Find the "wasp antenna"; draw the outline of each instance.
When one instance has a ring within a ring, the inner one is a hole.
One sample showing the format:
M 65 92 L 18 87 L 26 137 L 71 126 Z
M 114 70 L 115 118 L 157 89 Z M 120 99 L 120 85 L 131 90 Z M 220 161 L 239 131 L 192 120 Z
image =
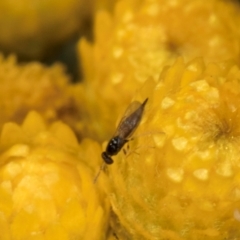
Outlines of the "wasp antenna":
M 96 183 L 98 178 L 102 170 L 103 172 L 104 169 L 106 164 L 104 163 L 106 162 L 103 162 L 96 176 L 94 177 L 93 182 L 95 185 Z

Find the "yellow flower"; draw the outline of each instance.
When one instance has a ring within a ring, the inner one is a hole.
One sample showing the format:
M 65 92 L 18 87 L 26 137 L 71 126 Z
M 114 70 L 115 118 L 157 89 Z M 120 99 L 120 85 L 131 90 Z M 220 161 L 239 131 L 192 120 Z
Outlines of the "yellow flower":
M 20 126 L 14 123 L 6 123 L 2 131 L 0 146 L 0 222 L 1 235 L 0 239 L 6 240 L 47 239 L 51 240 L 84 239 L 102 240 L 106 239 L 106 234 L 108 226 L 108 220 L 109 204 L 104 191 L 107 189 L 107 184 L 103 173 L 97 184 L 93 184 L 94 176 L 96 169 L 85 163 L 97 160 L 101 150 L 98 144 L 90 140 L 84 140 L 80 146 L 79 146 L 75 136 L 68 126 L 60 122 L 55 122 L 49 127 L 46 126 L 42 118 L 35 112 L 31 112 Z M 91 150 L 92 154 L 88 154 Z M 87 155 L 89 158 L 85 159 Z
M 141 91 L 134 98 L 141 101 L 149 97 L 142 120 L 133 137 L 125 148 L 126 154 L 122 151 L 114 158 L 114 164 L 108 167 L 110 182 L 112 186 L 111 203 L 115 215 L 113 229 L 118 235 L 119 239 L 139 240 L 143 239 L 194 240 L 207 240 L 240 239 L 240 99 L 240 69 L 232 63 L 212 64 L 205 65 L 200 58 L 185 64 L 182 59 L 178 59 L 173 66 L 166 69 L 161 73 L 160 80 L 156 83 L 151 80 L 147 81 Z
M 52 121 L 61 119 L 73 128 L 79 137 L 82 137 L 84 129 L 82 129 L 81 118 L 83 117 L 81 113 L 81 107 L 77 107 L 72 92 L 69 77 L 65 74 L 62 66 L 58 64 L 48 67 L 36 62 L 25 64 L 18 64 L 14 55 L 5 59 L 0 55 L 0 106 L 1 110 L 0 115 L 0 129 L 5 122 L 12 121 L 19 123 L 21 123 L 30 110 L 36 110 L 41 113 L 45 120 L 51 123 Z
M 187 60 L 200 56 L 204 56 L 205 62 L 232 59 L 239 61 L 240 37 L 240 21 L 239 6 L 230 1 L 208 0 L 210 1 L 194 0 L 178 0 L 174 1 L 156 0 L 149 1 L 145 0 L 123 0 L 116 5 L 113 17 L 106 11 L 97 12 L 95 23 L 95 41 L 93 45 L 82 39 L 79 43 L 79 53 L 83 59 L 82 64 L 85 80 L 83 84 L 84 94 L 82 97 L 86 107 L 86 111 L 93 127 L 91 137 L 98 137 L 103 140 L 109 137 L 113 130 L 115 120 L 119 113 L 125 110 L 121 107 L 128 103 L 137 88 L 151 76 L 157 82 L 160 70 L 167 64 L 172 64 L 179 55 L 183 56 Z
M 84 18 L 90 14 L 92 1 L 86 0 L 42 0 L 38 2 L 33 2 L 30 0 L 15 0 L 11 1 L 5 0 L 0 0 L 0 41 L 1 51 L 8 54 L 14 52 L 22 59 L 36 59 L 43 58 L 50 54 L 54 53 L 56 46 L 60 45 L 70 38 L 79 31 L 84 20 Z

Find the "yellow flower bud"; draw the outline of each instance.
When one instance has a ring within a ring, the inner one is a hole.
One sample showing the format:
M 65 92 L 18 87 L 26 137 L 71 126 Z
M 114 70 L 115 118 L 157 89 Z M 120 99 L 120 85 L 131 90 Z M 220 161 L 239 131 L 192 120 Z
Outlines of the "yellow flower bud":
M 240 147 L 240 70 L 237 66 L 230 63 L 209 64 L 205 65 L 200 58 L 186 64 L 179 58 L 174 65 L 164 70 L 158 82 L 147 81 L 139 94 L 134 98 L 141 101 L 149 97 L 142 120 L 132 139 L 125 148 L 126 155 L 123 150 L 115 157 L 112 165 L 108 167 L 109 175 L 112 186 L 111 203 L 115 215 L 113 229 L 118 235 L 119 239 L 136 239 L 183 240 L 202 239 L 207 240 L 240 239 Z
M 91 158 L 85 159 L 86 153 L 90 148 L 95 155 L 95 159 L 100 155 L 101 150 L 98 144 L 90 140 L 85 140 L 79 147 L 76 137 L 70 128 L 66 125 L 60 122 L 55 122 L 49 127 L 46 126 L 43 119 L 35 112 L 30 112 L 21 127 L 14 123 L 7 123 L 3 128 L 1 136 L 0 149 L 0 219 L 1 239 L 8 240 L 12 239 L 16 240 L 37 239 L 56 239 L 63 240 L 71 239 L 102 240 L 106 239 L 108 224 L 108 220 L 109 204 L 103 188 L 107 188 L 103 174 L 97 185 L 92 183 L 96 169 L 85 163 L 95 161 Z

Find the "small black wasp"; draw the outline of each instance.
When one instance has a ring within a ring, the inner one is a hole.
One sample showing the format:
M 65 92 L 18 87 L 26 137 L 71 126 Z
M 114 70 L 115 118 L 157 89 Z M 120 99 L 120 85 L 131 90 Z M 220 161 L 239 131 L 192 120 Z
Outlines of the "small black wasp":
M 107 146 L 105 151 L 101 155 L 106 164 L 111 164 L 113 163 L 112 156 L 116 155 L 129 140 L 129 138 L 133 133 L 136 129 L 140 122 L 143 114 L 144 108 L 148 100 L 148 98 L 142 103 L 141 103 L 137 101 L 132 102 L 129 106 L 125 112 L 125 113 L 119 124 L 115 133 L 109 142 Z
M 143 103 L 141 103 L 137 101 L 132 102 L 126 110 L 125 113 L 120 122 L 115 133 L 108 143 L 106 149 L 101 155 L 104 161 L 104 162 L 97 175 L 94 179 L 94 183 L 95 183 L 100 173 L 104 168 L 105 164 L 111 164 L 113 163 L 112 156 L 116 155 L 130 139 L 129 139 L 135 131 L 141 120 L 145 106 L 148 100 L 148 98 L 147 97 Z

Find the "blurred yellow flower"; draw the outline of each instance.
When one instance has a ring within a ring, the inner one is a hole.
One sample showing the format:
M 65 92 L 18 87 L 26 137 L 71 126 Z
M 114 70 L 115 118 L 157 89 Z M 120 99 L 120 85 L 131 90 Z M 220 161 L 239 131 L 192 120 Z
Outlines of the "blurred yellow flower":
M 76 34 L 81 28 L 85 18 L 92 12 L 92 0 L 43 0 L 39 1 L 25 0 L 14 0 L 10 1 L 6 0 L 0 0 L 0 47 L 2 52 L 9 54 L 15 52 L 20 58 L 29 59 L 40 59 L 54 52 L 55 48 L 65 42 Z
M 21 127 L 14 123 L 8 123 L 4 125 L 1 135 L 0 142 L 0 228 L 1 230 L 0 239 L 6 240 L 47 239 L 51 240 L 55 239 L 62 240 L 68 239 L 105 240 L 108 227 L 109 203 L 105 193 L 107 186 L 103 173 L 96 186 L 92 183 L 96 169 L 85 163 L 87 162 L 94 162 L 100 155 L 101 150 L 99 145 L 91 140 L 84 140 L 80 147 L 75 136 L 68 126 L 60 122 L 53 123 L 50 127 L 46 127 L 43 119 L 35 112 L 30 112 Z M 87 154 L 91 148 L 92 154 Z M 87 155 L 89 159 L 85 159 Z
M 164 70 L 161 74 L 160 80 L 156 83 L 152 80 L 147 81 L 135 98 L 141 101 L 149 97 L 142 120 L 134 135 L 133 140 L 128 142 L 127 153 L 121 152 L 114 158 L 114 164 L 108 167 L 110 182 L 112 186 L 111 203 L 115 215 L 113 227 L 119 238 L 125 240 L 162 239 L 175 240 L 207 240 L 240 239 L 240 108 L 240 69 L 232 63 L 210 64 L 205 65 L 201 59 L 196 59 L 186 64 L 179 58 L 172 66 Z
M 1 110 L 0 115 L 0 129 L 5 122 L 12 121 L 20 124 L 30 110 L 35 110 L 41 113 L 41 114 L 47 122 L 52 122 L 60 119 L 69 125 L 77 133 L 78 137 L 82 137 L 84 129 L 82 128 L 81 119 L 83 116 L 81 110 L 81 106 L 77 108 L 75 100 L 72 93 L 69 76 L 65 74 L 63 66 L 59 64 L 56 64 L 50 67 L 47 67 L 37 62 L 33 62 L 26 64 L 21 64 L 17 63 L 15 56 L 10 56 L 6 59 L 0 56 L 0 106 Z
M 145 0 L 122 0 L 116 6 L 112 17 L 108 11 L 100 11 L 96 14 L 95 27 L 95 41 L 92 45 L 84 39 L 79 40 L 79 53 L 83 59 L 82 64 L 85 80 L 83 84 L 83 97 L 88 117 L 88 121 L 93 126 L 91 136 L 102 140 L 108 138 L 113 131 L 116 117 L 123 111 L 123 107 L 127 104 L 138 87 L 150 77 L 157 81 L 161 70 L 165 65 L 172 64 L 179 55 L 188 60 L 202 55 L 206 62 L 234 59 L 240 63 L 240 22 L 239 5 L 230 1 L 211 0 L 207 1 L 197 0 L 178 0 L 174 1 L 156 0 L 149 1 Z

